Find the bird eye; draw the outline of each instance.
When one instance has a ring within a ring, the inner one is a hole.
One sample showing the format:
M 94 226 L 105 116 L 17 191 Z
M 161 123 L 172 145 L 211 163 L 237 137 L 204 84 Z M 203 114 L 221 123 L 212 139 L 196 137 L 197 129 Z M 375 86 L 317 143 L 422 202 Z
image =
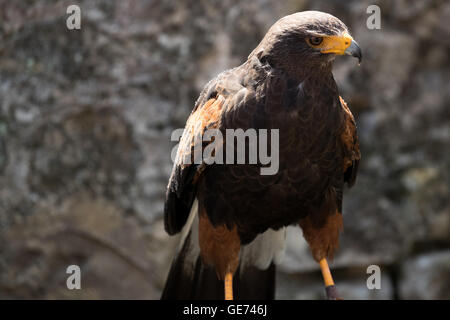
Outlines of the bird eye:
M 320 45 L 322 43 L 323 39 L 322 37 L 310 37 L 309 40 L 310 44 L 314 45 L 315 46 Z

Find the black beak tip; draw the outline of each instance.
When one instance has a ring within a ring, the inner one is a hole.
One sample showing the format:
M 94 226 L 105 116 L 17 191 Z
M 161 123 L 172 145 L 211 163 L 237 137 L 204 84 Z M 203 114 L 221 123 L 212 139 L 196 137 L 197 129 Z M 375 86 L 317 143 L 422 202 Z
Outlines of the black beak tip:
M 362 52 L 357 42 L 353 40 L 351 43 L 351 45 L 347 48 L 346 53 L 347 54 L 352 56 L 356 58 L 358 58 L 358 62 L 361 63 L 362 59 Z
M 357 48 L 353 54 L 353 58 L 354 57 L 358 58 L 358 62 L 361 63 L 362 59 L 362 52 L 359 46 L 357 46 Z
M 360 64 L 362 60 L 362 53 L 360 49 L 359 52 L 353 54 L 353 58 L 354 57 L 358 58 L 358 63 Z

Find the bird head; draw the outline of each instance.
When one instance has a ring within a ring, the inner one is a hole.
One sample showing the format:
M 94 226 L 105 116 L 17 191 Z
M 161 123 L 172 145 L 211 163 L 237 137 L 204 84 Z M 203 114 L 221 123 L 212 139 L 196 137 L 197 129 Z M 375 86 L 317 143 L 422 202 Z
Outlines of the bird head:
M 346 25 L 337 18 L 327 13 L 316 11 L 306 11 L 289 15 L 277 21 L 269 30 L 261 42 L 251 55 L 256 54 L 260 60 L 264 59 L 274 66 L 293 72 L 300 72 L 306 67 L 313 68 L 330 66 L 337 55 L 349 55 L 358 58 L 360 63 L 362 56 L 360 47 L 350 34 Z

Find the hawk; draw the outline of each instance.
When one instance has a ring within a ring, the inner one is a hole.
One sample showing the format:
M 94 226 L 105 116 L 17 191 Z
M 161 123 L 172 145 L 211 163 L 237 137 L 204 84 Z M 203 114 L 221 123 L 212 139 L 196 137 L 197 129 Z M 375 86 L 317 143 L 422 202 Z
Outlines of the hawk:
M 335 300 L 338 296 L 327 262 L 338 246 L 339 233 L 343 227 L 342 214 L 343 189 L 346 183 L 350 188 L 355 182 L 360 156 L 356 125 L 353 115 L 340 95 L 332 73 L 333 62 L 337 55 L 349 55 L 362 60 L 361 50 L 343 22 L 329 14 L 316 11 L 305 11 L 283 17 L 274 24 L 242 65 L 219 74 L 204 87 L 187 121 L 167 188 L 164 213 L 165 229 L 170 235 L 181 233 L 180 244 L 170 270 L 162 296 L 163 299 L 274 299 L 275 265 L 281 260 L 285 246 L 286 227 L 293 224 L 301 227 L 314 259 L 319 263 L 324 279 L 327 297 Z M 200 147 L 202 151 L 212 143 L 237 145 L 236 140 L 226 138 L 225 132 L 230 129 L 278 130 L 278 141 L 267 139 L 270 143 L 277 143 L 277 149 L 270 145 L 269 150 L 278 152 L 278 169 L 275 173 L 263 175 L 260 169 L 267 165 L 259 161 L 255 163 L 213 163 L 206 161 L 183 161 L 192 158 L 196 137 L 212 129 L 223 133 L 223 140 L 202 140 Z

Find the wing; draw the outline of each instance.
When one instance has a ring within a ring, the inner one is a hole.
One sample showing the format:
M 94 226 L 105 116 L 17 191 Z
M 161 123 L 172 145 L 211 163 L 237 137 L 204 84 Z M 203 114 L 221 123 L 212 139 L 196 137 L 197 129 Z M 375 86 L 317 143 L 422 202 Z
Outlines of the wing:
M 193 110 L 187 121 L 184 131 L 179 144 L 174 164 L 167 188 L 164 215 L 165 229 L 171 235 L 179 232 L 183 227 L 189 215 L 191 207 L 196 197 L 198 180 L 207 165 L 202 158 L 203 151 L 208 144 L 200 140 L 206 130 L 211 129 L 218 129 L 221 118 L 225 108 L 225 104 L 229 106 L 234 102 L 234 94 L 241 87 L 238 74 L 232 69 L 221 74 L 206 85 L 197 101 Z
M 170 234 L 178 233 L 182 228 L 186 221 L 196 194 L 196 183 L 205 166 L 203 161 L 197 159 L 196 146 L 197 144 L 197 149 L 202 151 L 204 147 L 202 141 L 198 139 L 201 138 L 205 130 L 210 128 L 214 128 L 219 121 L 224 100 L 224 96 L 217 96 L 209 99 L 201 105 L 195 108 L 187 121 L 185 129 L 179 144 L 175 161 L 169 181 L 166 193 L 166 199 L 164 213 L 165 229 Z M 199 145 L 201 149 L 198 149 Z
M 359 163 L 361 156 L 359 148 L 359 144 L 356 125 L 354 118 L 350 110 L 344 100 L 340 97 L 341 105 L 344 111 L 345 119 L 345 125 L 344 130 L 341 136 L 342 141 L 344 146 L 344 165 L 343 169 L 344 175 L 344 180 L 350 188 L 353 186 L 356 180 Z

